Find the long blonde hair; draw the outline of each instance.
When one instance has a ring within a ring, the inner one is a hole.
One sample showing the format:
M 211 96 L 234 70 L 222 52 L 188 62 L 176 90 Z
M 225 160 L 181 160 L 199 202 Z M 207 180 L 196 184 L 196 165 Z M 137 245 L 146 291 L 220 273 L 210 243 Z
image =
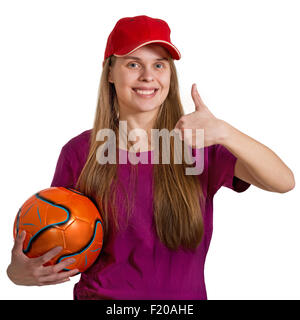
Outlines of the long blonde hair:
M 200 179 L 198 175 L 185 175 L 185 168 L 190 167 L 188 163 L 174 164 L 174 144 L 170 142 L 170 164 L 153 164 L 154 189 L 154 217 L 157 235 L 162 243 L 172 250 L 176 250 L 181 246 L 185 249 L 196 249 L 201 241 L 204 231 L 201 204 L 204 200 Z M 96 154 L 98 147 L 102 145 L 105 141 L 95 141 L 98 130 L 109 128 L 115 132 L 118 146 L 119 127 L 117 98 L 114 85 L 108 81 L 109 66 L 114 67 L 116 56 L 110 56 L 104 62 L 98 93 L 97 107 L 92 132 L 91 132 L 89 153 L 85 164 L 77 181 L 76 188 L 94 200 L 100 211 L 104 221 L 104 244 L 107 239 L 109 232 L 118 232 L 120 228 L 117 209 L 115 204 L 117 180 L 117 164 L 108 163 L 104 164 L 97 163 Z M 173 59 L 169 57 L 171 72 L 170 86 L 168 95 L 160 109 L 153 129 L 165 129 L 172 131 L 180 118 L 184 113 L 180 98 L 178 81 L 176 69 Z M 127 186 L 125 191 L 127 202 L 127 224 L 132 211 L 134 200 L 134 194 L 130 205 L 129 198 L 130 191 L 135 189 Z M 136 176 L 137 165 L 131 165 L 131 177 Z M 161 142 L 159 144 L 160 155 L 162 150 Z M 128 227 L 125 223 L 122 228 Z

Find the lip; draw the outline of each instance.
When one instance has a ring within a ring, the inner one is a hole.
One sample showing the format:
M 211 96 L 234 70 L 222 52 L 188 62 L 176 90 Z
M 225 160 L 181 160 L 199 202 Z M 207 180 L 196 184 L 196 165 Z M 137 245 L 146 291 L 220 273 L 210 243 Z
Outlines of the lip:
M 154 89 L 158 90 L 158 88 L 154 87 L 136 87 L 132 89 L 136 90 L 134 89 L 145 90 L 154 90 Z
M 149 89 L 151 88 L 147 89 L 133 88 L 132 89 L 139 97 L 144 98 L 150 98 L 154 97 L 159 89 L 155 88 Z M 143 90 L 154 90 L 152 89 L 156 90 L 151 94 L 146 94 L 148 95 L 143 94 L 139 94 L 136 90 L 136 89 Z

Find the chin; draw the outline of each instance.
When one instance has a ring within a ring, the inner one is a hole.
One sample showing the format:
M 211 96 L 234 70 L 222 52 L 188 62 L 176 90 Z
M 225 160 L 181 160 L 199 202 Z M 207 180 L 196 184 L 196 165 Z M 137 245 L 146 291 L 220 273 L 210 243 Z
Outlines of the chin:
M 136 111 L 141 112 L 153 112 L 158 111 L 160 106 L 154 106 L 156 107 L 150 106 L 146 106 L 146 105 L 144 106 L 139 106 L 136 108 L 135 109 Z

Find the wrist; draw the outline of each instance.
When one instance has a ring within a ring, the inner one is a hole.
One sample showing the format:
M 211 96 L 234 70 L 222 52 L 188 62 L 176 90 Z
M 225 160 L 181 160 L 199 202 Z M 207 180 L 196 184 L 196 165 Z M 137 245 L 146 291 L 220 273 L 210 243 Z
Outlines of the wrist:
M 230 124 L 223 120 L 219 119 L 218 120 L 218 128 L 219 128 L 215 144 L 219 144 L 224 145 L 228 139 L 229 135 L 230 135 L 230 131 L 232 127 L 231 128 Z

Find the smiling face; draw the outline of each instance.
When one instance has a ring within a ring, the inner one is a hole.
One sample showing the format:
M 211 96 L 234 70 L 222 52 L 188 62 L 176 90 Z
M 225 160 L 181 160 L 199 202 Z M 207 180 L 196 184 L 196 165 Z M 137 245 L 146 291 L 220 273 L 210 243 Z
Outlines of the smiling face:
M 109 82 L 114 83 L 116 91 L 119 106 L 120 118 L 122 114 L 134 114 L 144 112 L 157 113 L 161 104 L 162 104 L 168 95 L 170 84 L 171 71 L 168 59 L 169 54 L 166 49 L 158 45 L 149 44 L 138 49 L 129 55 L 122 57 L 117 57 L 115 65 L 111 67 L 108 77 Z M 153 89 L 155 87 L 155 91 L 152 95 Z M 136 90 L 139 87 L 142 91 Z

